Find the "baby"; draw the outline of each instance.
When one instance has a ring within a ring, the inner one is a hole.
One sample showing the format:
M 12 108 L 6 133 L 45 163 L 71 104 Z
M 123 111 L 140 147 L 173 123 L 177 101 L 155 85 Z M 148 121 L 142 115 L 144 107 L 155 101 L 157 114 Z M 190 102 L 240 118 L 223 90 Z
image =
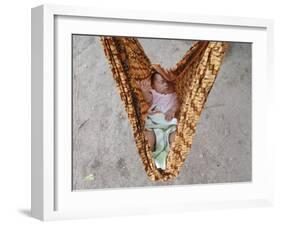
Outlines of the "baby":
M 163 125 L 157 125 L 157 129 L 162 127 L 165 132 L 168 127 L 163 127 L 165 123 L 165 126 L 171 127 L 172 124 L 174 127 L 168 134 L 169 145 L 174 141 L 175 137 L 175 126 L 177 121 L 175 117 L 177 110 L 178 112 L 179 105 L 178 101 L 177 96 L 174 89 L 174 84 L 164 78 L 165 74 L 160 70 L 159 71 L 155 70 L 157 71 L 151 76 L 151 81 L 145 80 L 139 83 L 141 89 L 145 100 L 149 105 L 150 107 L 148 111 L 148 119 L 152 119 L 153 115 L 159 114 L 160 119 L 161 119 L 160 114 L 164 115 L 163 120 L 158 120 L 154 121 L 153 124 L 156 122 L 161 124 Z M 155 151 L 157 138 L 155 133 L 156 131 L 152 129 L 147 129 L 148 127 L 146 125 L 145 135 L 150 147 L 152 152 Z M 165 151 L 166 151 L 170 148 L 164 147 Z M 162 76 L 159 72 L 162 72 Z M 157 147 L 159 150 L 159 145 Z

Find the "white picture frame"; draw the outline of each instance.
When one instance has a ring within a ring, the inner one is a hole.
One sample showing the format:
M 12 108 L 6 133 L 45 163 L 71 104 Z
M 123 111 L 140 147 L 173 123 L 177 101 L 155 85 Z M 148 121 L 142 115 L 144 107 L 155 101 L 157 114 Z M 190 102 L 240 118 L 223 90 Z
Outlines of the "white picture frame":
M 181 211 L 200 209 L 246 207 L 271 205 L 273 201 L 273 154 L 266 139 L 266 118 L 268 114 L 267 110 L 270 104 L 267 100 L 271 93 L 273 52 L 273 24 L 271 20 L 248 18 L 189 15 L 165 12 L 148 12 L 116 11 L 112 9 L 103 10 L 94 8 L 90 8 L 50 5 L 44 5 L 32 9 L 32 187 L 31 213 L 33 217 L 43 220 L 50 220 L 93 217 Z M 101 190 L 82 192 L 72 192 L 70 183 L 71 173 L 70 160 L 71 156 L 69 152 L 71 144 L 67 136 L 70 132 L 70 116 L 62 117 L 61 115 L 68 112 L 70 103 L 69 94 L 71 83 L 67 76 L 57 76 L 71 73 L 71 60 L 69 56 L 71 52 L 68 36 L 72 33 L 107 34 L 129 36 L 180 38 L 206 40 L 213 40 L 253 42 L 253 60 L 252 73 L 253 77 L 252 102 L 253 121 L 252 142 L 253 163 L 252 170 L 252 182 L 246 183 L 215 184 L 209 185 L 176 186 L 121 189 Z M 156 34 L 152 26 L 161 26 L 167 26 L 161 32 Z M 180 34 L 178 26 L 189 28 Z M 165 196 L 165 202 L 155 196 Z

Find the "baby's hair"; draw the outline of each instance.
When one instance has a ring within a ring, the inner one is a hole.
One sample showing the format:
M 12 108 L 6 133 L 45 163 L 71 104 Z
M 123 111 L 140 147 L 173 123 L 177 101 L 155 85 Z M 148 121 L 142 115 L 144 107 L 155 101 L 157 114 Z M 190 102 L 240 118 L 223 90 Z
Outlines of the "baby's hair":
M 156 76 L 156 74 L 158 74 L 165 80 L 169 83 L 170 83 L 165 77 L 155 70 L 152 71 L 151 80 L 151 84 L 152 86 Z

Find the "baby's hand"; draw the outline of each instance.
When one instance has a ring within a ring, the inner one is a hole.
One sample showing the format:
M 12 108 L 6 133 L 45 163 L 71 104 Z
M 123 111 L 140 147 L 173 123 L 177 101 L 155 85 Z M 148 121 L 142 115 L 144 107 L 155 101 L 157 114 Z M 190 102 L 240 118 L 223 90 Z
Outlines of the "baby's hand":
M 175 116 L 175 111 L 172 109 L 168 110 L 165 114 L 165 119 L 168 121 L 172 120 Z
M 156 114 L 157 113 L 162 113 L 156 106 L 150 110 L 149 111 L 148 113 L 152 115 Z

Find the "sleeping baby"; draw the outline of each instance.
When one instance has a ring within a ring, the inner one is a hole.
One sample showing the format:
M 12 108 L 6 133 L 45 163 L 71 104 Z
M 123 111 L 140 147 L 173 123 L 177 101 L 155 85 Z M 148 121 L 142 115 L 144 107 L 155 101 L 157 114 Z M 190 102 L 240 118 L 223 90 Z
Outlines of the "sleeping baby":
M 145 80 L 139 83 L 141 89 L 145 100 L 149 105 L 148 115 L 146 119 L 145 126 L 145 136 L 148 142 L 154 158 L 157 169 L 158 168 L 165 170 L 166 166 L 166 159 L 171 145 L 175 138 L 177 120 L 175 117 L 179 107 L 177 96 L 174 89 L 174 84 L 166 79 L 165 78 L 166 74 L 160 67 L 155 67 L 156 70 L 151 77 L 151 81 Z

